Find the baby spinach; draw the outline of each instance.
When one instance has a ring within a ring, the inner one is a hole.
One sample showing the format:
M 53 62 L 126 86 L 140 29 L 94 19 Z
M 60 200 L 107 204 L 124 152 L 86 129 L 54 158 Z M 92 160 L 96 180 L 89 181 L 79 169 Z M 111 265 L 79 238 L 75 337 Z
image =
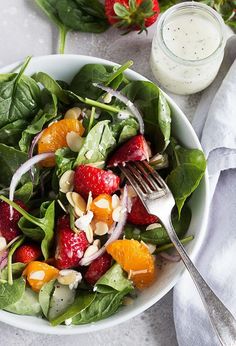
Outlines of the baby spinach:
M 23 216 L 18 223 L 21 230 L 26 236 L 32 239 L 37 241 L 41 241 L 41 248 L 44 258 L 48 260 L 49 252 L 51 247 L 54 234 L 55 210 L 55 201 L 49 202 L 45 202 L 47 203 L 44 214 L 40 219 L 30 214 L 23 209 L 17 204 L 4 196 L 0 196 L 0 198 L 10 205 L 15 209 Z
M 12 304 L 4 308 L 4 310 L 20 315 L 22 315 L 37 316 L 41 314 L 41 307 L 38 300 L 38 294 L 34 292 L 31 288 L 26 287 L 25 291 L 19 300 Z
M 10 305 L 15 303 L 19 300 L 20 300 L 23 295 L 25 291 L 25 281 L 23 277 L 19 277 L 21 278 L 14 280 L 13 284 L 11 285 L 8 283 L 0 283 L 0 309 L 3 309 Z
M 116 291 L 109 293 L 97 293 L 92 303 L 85 309 L 78 314 L 73 318 L 72 323 L 76 325 L 89 323 L 97 321 L 108 317 L 115 313 L 122 304 L 124 296 L 126 296 L 130 291 L 130 289 L 126 289 L 122 291 Z
M 10 147 L 4 144 L 0 143 L 0 162 L 1 170 L 0 181 L 0 185 L 4 187 L 9 187 L 11 180 L 12 176 L 15 172 L 20 166 L 22 164 L 28 159 L 28 155 L 12 147 Z M 21 179 L 21 183 L 24 184 L 31 180 L 29 174 L 25 174 Z
M 143 228 L 135 226 L 136 225 L 126 224 L 125 229 L 125 239 L 134 239 L 140 241 L 157 245 L 163 245 L 169 243 L 170 239 L 164 227 L 162 226 L 148 231 L 144 226 Z M 182 211 L 180 220 L 176 211 L 172 216 L 172 222 L 176 232 L 179 238 L 183 237 L 187 231 L 190 224 L 191 218 L 191 211 L 186 205 Z
M 76 159 L 77 153 L 73 152 L 68 148 L 60 148 L 62 149 L 58 149 L 55 153 L 56 167 L 56 173 L 59 178 L 65 171 L 73 169 L 73 166 Z
M 18 120 L 17 120 L 4 126 L 0 129 L 0 142 L 5 144 L 6 145 L 10 146 L 17 147 L 23 131 L 24 131 L 28 124 L 28 122 L 22 119 Z
M 80 0 L 35 0 L 37 4 L 45 13 L 54 24 L 58 27 L 60 36 L 59 41 L 59 53 L 64 53 L 66 37 L 68 32 L 71 30 L 86 32 L 90 32 L 99 33 L 105 31 L 109 26 L 105 16 L 104 10 L 104 6 L 100 4 L 98 0 L 88 0 L 84 1 Z
M 121 267 L 118 263 L 115 263 L 97 282 L 95 288 L 96 286 L 96 292 L 103 293 L 107 293 L 114 292 L 114 290 L 118 291 L 122 291 L 126 289 L 128 289 L 132 290 L 133 288 L 132 284 L 130 280 L 128 280 L 127 276 L 124 272 Z
M 111 126 L 111 129 L 115 138 L 116 138 L 118 143 L 120 144 L 126 141 L 137 134 L 139 127 L 138 123 L 137 122 L 134 118 L 130 117 L 127 119 L 122 120 L 118 119 L 116 115 L 115 115 L 111 118 L 113 118 Z
M 167 178 L 167 183 L 171 190 L 174 196 L 178 210 L 180 216 L 184 204 L 187 198 L 193 193 L 200 183 L 205 171 L 206 167 L 206 162 L 204 154 L 201 150 L 195 149 L 187 149 L 179 145 L 175 139 L 172 139 L 170 148 L 172 153 L 173 167 L 172 171 Z
M 27 58 L 21 69 L 19 73 L 12 73 L 8 74 L 0 75 L 0 128 L 10 123 L 12 123 L 18 120 L 28 120 L 32 118 L 37 112 L 39 108 L 40 98 L 40 90 L 36 82 L 31 78 L 23 74 L 29 62 L 30 58 Z
M 110 152 L 114 147 L 116 143 L 116 141 L 108 125 L 109 121 L 105 120 L 104 121 L 98 122 L 91 130 L 88 134 L 75 162 L 75 166 L 77 165 L 89 163 L 93 163 L 97 162 L 106 161 L 107 157 Z M 90 155 L 88 157 L 86 156 L 89 151 Z
M 141 112 L 142 113 L 145 126 L 145 132 L 150 140 L 152 141 L 155 146 L 155 151 L 163 151 L 167 146 L 169 142 L 170 137 L 171 125 L 171 115 L 169 106 L 164 96 L 157 86 L 150 82 L 146 81 L 132 81 L 126 86 L 121 90 L 121 93 L 127 96 L 130 101 L 134 102 Z
M 91 305 L 95 298 L 97 293 L 80 292 L 79 291 L 72 305 L 63 313 L 50 321 L 52 326 L 56 326 L 62 323 L 67 319 L 73 318 L 86 309 Z
M 174 248 L 174 244 L 173 243 L 169 243 L 158 247 L 157 248 L 155 252 L 155 254 L 157 254 L 164 251 L 167 251 Z M 188 236 L 184 238 L 180 239 L 180 241 L 183 245 L 186 244 L 194 239 L 194 236 L 190 235 L 192 236 Z
M 16 191 L 14 195 L 14 198 L 23 201 L 25 203 L 27 203 L 31 198 L 33 194 L 33 186 L 32 182 L 27 182 L 17 190 Z
M 123 79 L 123 72 L 134 63 L 131 61 L 127 61 L 126 63 L 118 67 L 116 66 L 106 66 L 99 64 L 88 64 L 82 67 L 79 71 L 74 77 L 71 83 L 70 88 L 71 91 L 80 96 L 86 98 L 90 98 L 96 100 L 102 95 L 103 91 L 92 84 L 95 83 L 100 83 L 108 86 L 109 85 L 114 88 L 118 88 L 121 83 Z
M 12 263 L 12 258 L 14 253 L 19 246 L 24 242 L 25 238 L 25 236 L 20 236 L 13 244 L 10 249 L 8 255 L 7 267 L 8 269 L 8 281 L 9 285 L 11 285 L 13 284 L 13 280 Z
M 50 302 L 54 289 L 55 280 L 51 280 L 43 285 L 39 293 L 39 302 L 44 315 L 47 318 L 50 305 Z

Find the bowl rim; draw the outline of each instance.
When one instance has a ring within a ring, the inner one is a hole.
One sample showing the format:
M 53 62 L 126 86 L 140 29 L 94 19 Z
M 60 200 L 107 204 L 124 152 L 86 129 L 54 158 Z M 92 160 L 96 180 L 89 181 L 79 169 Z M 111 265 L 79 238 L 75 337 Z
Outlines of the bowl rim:
M 96 322 L 85 325 L 74 326 L 70 327 L 66 326 L 61 326 L 53 327 L 49 325 L 37 325 L 37 323 L 30 324 L 28 320 L 26 321 L 20 319 L 21 315 L 17 315 L 0 310 L 0 321 L 15 327 L 30 331 L 44 334 L 65 335 L 73 335 L 93 332 L 112 327 L 122 323 L 134 317 L 143 312 L 159 301 L 160 299 L 172 289 L 186 270 L 182 263 L 182 267 L 176 277 L 172 279 L 170 283 L 166 287 L 156 294 L 156 296 L 139 306 L 132 311 L 127 312 L 125 316 L 118 316 L 113 321 L 109 318 Z M 198 238 L 193 248 L 189 254 L 190 258 L 194 261 L 201 247 L 205 237 L 209 213 L 210 200 L 208 171 L 207 168 L 203 178 L 204 188 L 204 197 L 205 207 L 199 234 L 198 233 Z M 121 65 L 119 64 L 108 60 L 85 55 L 69 54 L 62 55 L 58 54 L 52 54 L 33 57 L 31 61 L 38 63 L 45 61 L 54 61 L 58 62 L 58 59 L 67 60 L 76 60 L 78 61 L 86 59 L 86 63 L 97 63 L 114 66 Z M 182 119 L 191 134 L 197 149 L 203 150 L 196 134 L 191 124 L 183 112 L 171 97 L 162 91 L 170 105 Z M 13 71 L 17 71 L 23 60 L 21 60 L 0 68 L 0 73 L 8 73 Z M 152 82 L 149 79 L 136 72 L 131 69 L 124 71 L 133 79 Z M 30 318 L 31 316 L 26 316 Z

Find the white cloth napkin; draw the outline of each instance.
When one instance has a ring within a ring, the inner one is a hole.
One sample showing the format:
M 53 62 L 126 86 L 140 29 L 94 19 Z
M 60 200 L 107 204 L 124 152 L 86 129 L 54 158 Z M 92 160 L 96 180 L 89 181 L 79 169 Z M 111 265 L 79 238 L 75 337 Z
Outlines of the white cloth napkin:
M 236 44 L 236 34 L 228 40 L 222 65 L 217 77 L 211 86 L 204 92 L 194 117 L 193 124 L 196 132 L 199 137 L 208 161 L 208 167 L 210 179 L 210 187 L 212 200 L 206 238 L 195 262 L 197 267 L 205 279 L 236 318 Z M 211 326 L 198 293 L 187 271 L 174 289 L 174 304 L 173 308 L 177 339 L 180 346 L 216 346 L 220 345 Z

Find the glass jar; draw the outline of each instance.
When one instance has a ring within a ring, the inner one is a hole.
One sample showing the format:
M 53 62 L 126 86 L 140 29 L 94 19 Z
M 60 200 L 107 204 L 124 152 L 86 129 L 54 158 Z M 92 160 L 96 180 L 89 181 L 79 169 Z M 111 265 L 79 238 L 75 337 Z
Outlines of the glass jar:
M 223 58 L 226 40 L 225 35 L 225 25 L 220 15 L 210 7 L 204 4 L 195 2 L 184 2 L 170 8 L 159 18 L 155 35 L 153 39 L 150 63 L 154 75 L 158 82 L 166 89 L 174 93 L 184 95 L 196 93 L 204 89 L 213 81 L 217 74 Z

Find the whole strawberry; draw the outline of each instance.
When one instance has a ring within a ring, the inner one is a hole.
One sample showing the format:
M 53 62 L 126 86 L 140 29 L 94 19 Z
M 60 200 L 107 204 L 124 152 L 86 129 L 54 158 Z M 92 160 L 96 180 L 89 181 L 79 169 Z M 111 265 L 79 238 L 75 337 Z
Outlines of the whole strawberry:
M 104 254 L 93 261 L 89 266 L 87 271 L 85 275 L 85 279 L 89 284 L 94 285 L 99 280 L 102 275 L 104 275 L 111 266 L 112 262 L 112 257 L 107 253 Z
M 92 192 L 92 196 L 95 197 L 101 194 L 111 194 L 115 192 L 119 188 L 120 178 L 110 171 L 106 171 L 102 169 L 94 167 L 87 165 L 81 165 L 76 168 L 75 172 L 74 181 L 74 188 L 76 192 L 80 193 L 83 197 L 87 198 L 90 191 Z
M 110 24 L 114 25 L 129 32 L 129 31 L 134 30 L 142 31 L 153 24 L 156 20 L 160 11 L 159 7 L 158 0 L 105 0 L 105 12 L 107 17 Z
M 56 264 L 57 269 L 65 269 L 75 267 L 79 265 L 79 262 L 88 246 L 89 244 L 84 230 L 77 234 L 69 227 L 69 216 L 64 216 L 58 220 L 57 229 L 57 243 L 55 256 Z
M 129 214 L 128 215 L 128 222 L 129 222 L 136 225 L 147 225 L 158 222 L 159 218 L 155 216 L 148 213 L 143 204 L 139 198 L 140 197 L 135 197 L 133 200 L 133 202 L 131 210 Z
M 40 247 L 38 244 L 33 244 L 25 244 L 21 246 L 15 251 L 13 259 L 14 259 L 14 262 L 28 263 L 38 260 L 41 256 L 42 255 Z
M 14 209 L 13 210 L 13 216 L 11 219 L 10 214 L 10 207 L 6 202 L 0 201 L 0 235 L 2 236 L 9 242 L 12 240 L 21 233 L 21 231 L 18 226 L 18 222 L 22 216 L 19 212 Z M 15 204 L 16 203 L 22 208 L 26 210 L 27 210 L 27 208 L 24 203 L 18 200 L 15 200 Z

